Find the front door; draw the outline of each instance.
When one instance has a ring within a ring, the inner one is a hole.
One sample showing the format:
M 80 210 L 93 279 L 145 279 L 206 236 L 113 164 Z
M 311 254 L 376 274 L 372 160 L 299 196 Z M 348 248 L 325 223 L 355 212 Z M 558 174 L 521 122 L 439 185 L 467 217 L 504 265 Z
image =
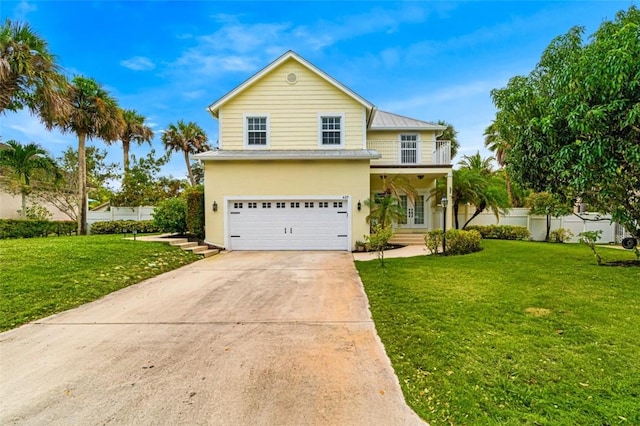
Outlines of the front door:
M 418 195 L 413 202 L 405 195 L 400 195 L 400 202 L 406 213 L 406 217 L 398 224 L 405 228 L 425 228 L 425 199 L 424 195 Z

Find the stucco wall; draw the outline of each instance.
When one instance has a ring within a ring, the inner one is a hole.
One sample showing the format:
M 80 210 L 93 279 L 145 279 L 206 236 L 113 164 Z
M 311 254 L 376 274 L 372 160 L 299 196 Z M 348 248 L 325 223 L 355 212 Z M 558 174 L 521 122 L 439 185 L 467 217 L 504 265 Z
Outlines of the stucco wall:
M 205 197 L 206 241 L 221 246 L 225 245 L 224 217 L 227 213 L 224 197 L 243 196 L 271 196 L 275 199 L 279 196 L 349 196 L 351 203 L 350 219 L 351 223 L 351 247 L 355 247 L 355 241 L 361 239 L 364 234 L 368 234 L 368 227 L 365 218 L 369 214 L 364 202 L 369 196 L 369 160 L 337 161 L 308 161 L 205 161 Z M 218 212 L 211 211 L 214 200 L 218 206 Z M 357 202 L 362 202 L 362 211 L 357 211 Z

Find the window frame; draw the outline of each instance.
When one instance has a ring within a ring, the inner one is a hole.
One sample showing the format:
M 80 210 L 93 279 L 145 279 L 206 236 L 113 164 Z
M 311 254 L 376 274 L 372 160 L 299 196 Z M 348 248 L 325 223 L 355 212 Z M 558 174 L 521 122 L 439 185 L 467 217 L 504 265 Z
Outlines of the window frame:
M 421 140 L 420 133 L 400 133 L 398 136 L 398 160 L 399 164 L 413 165 L 417 164 L 421 164 L 422 159 L 421 156 L 422 155 L 421 150 Z M 412 163 L 408 162 L 402 162 L 402 156 L 403 148 L 402 146 L 403 142 L 415 142 L 416 144 L 415 153 L 416 157 L 416 161 Z M 403 137 L 408 137 L 406 136 L 415 137 L 415 140 L 403 140 Z
M 346 126 L 345 113 L 341 112 L 319 112 L 318 115 L 318 147 L 320 148 L 329 149 L 344 148 L 345 144 L 345 128 Z M 340 118 L 340 144 L 323 144 L 323 118 Z
M 243 144 L 244 148 L 249 149 L 266 149 L 270 147 L 270 113 L 243 113 Z M 266 143 L 263 145 L 249 144 L 249 137 L 248 120 L 251 118 L 264 118 L 266 126 Z

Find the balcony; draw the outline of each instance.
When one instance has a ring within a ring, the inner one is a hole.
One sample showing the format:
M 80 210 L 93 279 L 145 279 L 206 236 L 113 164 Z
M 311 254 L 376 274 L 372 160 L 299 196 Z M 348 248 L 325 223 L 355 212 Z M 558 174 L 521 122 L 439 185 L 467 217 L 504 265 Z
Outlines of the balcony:
M 431 141 L 409 141 L 387 140 L 389 141 L 367 140 L 367 149 L 377 150 L 382 157 L 376 160 L 371 160 L 372 166 L 417 166 L 430 167 L 451 164 L 450 146 L 450 141 L 443 140 Z

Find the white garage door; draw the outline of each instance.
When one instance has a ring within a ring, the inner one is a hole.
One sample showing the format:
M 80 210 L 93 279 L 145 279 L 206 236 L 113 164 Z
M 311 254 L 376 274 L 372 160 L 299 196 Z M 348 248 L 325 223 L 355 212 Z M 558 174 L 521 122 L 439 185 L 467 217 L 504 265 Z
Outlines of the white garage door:
M 348 226 L 349 220 L 346 200 L 233 200 L 227 205 L 229 248 L 233 250 L 348 250 L 350 246 L 348 236 Z

